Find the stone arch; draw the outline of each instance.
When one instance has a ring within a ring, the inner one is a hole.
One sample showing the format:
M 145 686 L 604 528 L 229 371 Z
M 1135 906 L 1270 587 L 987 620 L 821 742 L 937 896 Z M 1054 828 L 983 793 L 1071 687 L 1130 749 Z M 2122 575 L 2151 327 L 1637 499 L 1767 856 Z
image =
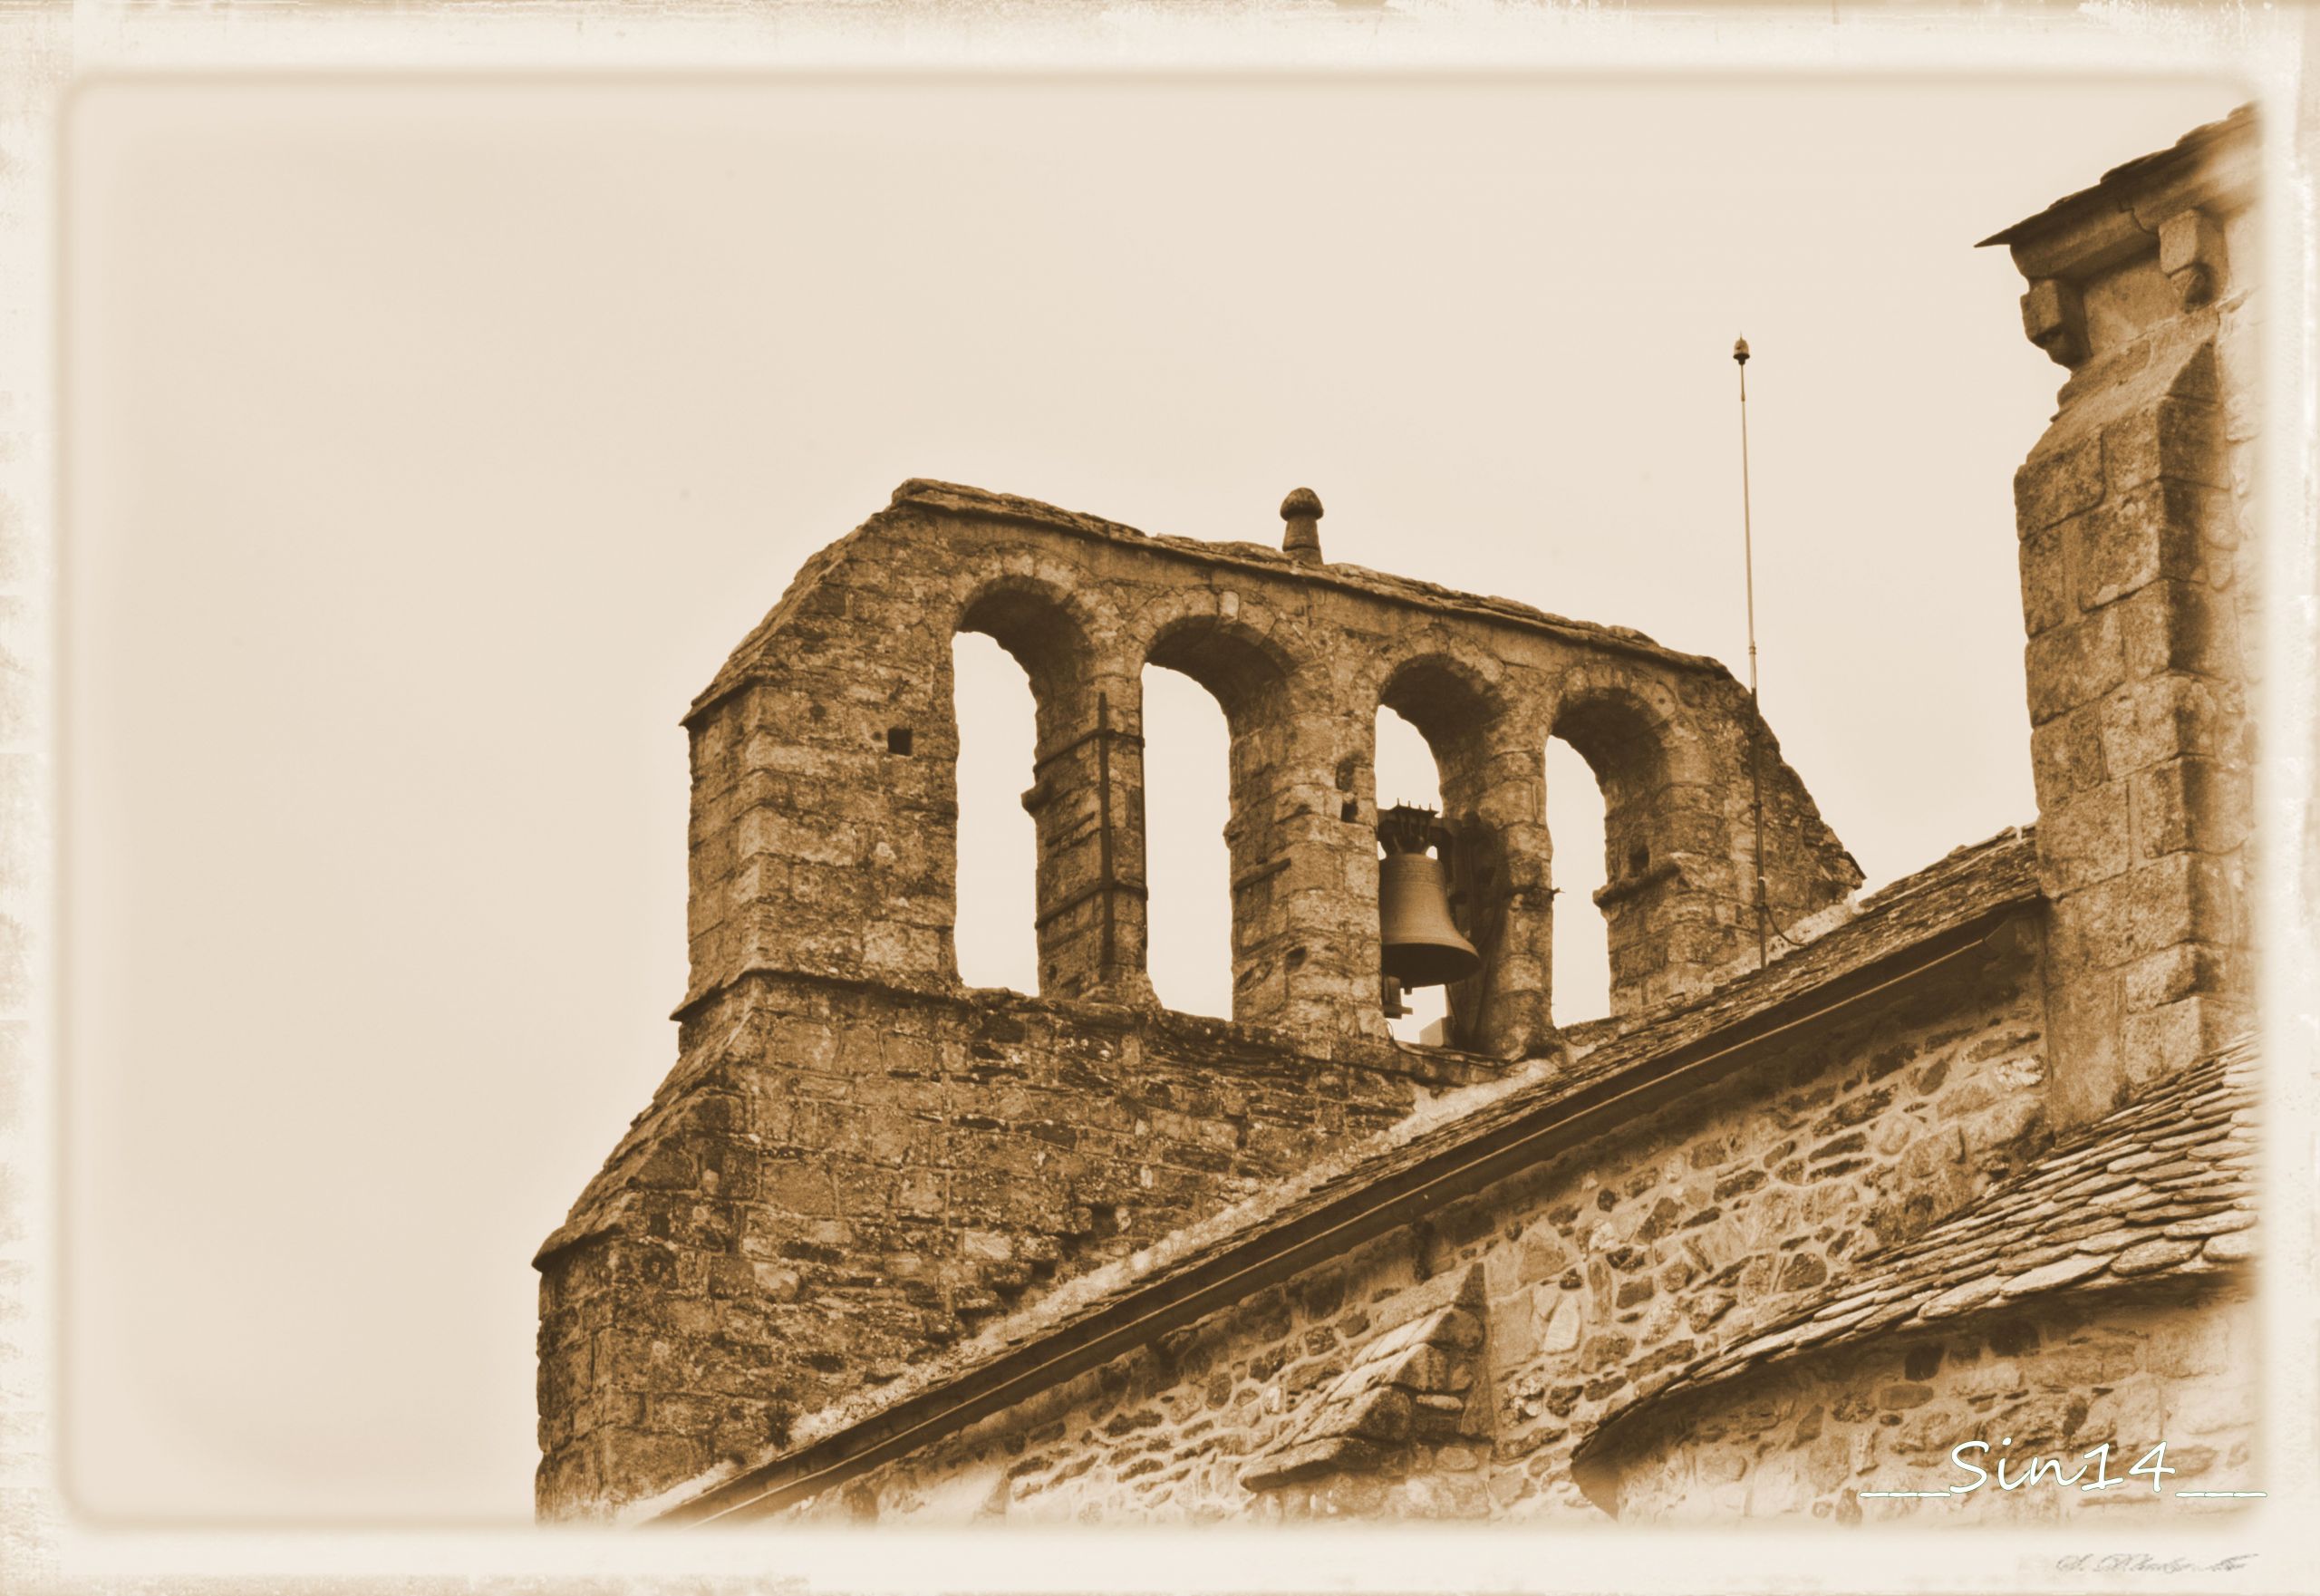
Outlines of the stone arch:
M 1572 743 L 1601 775 L 1617 767 L 1658 772 L 1669 781 L 1689 784 L 1711 783 L 1715 779 L 1712 764 L 1697 737 L 1687 735 L 1689 721 L 1677 692 L 1654 674 L 1594 660 L 1571 667 L 1561 679 L 1550 722 L 1550 733 Z
M 1232 1017 L 1239 1021 L 1281 1023 L 1290 1017 L 1312 948 L 1299 937 L 1292 901 L 1305 883 L 1290 875 L 1291 856 L 1300 839 L 1292 818 L 1300 760 L 1299 741 L 1313 735 L 1301 704 L 1311 687 L 1301 662 L 1265 608 L 1205 587 L 1164 598 L 1139 616 L 1143 664 L 1157 665 L 1189 676 L 1210 692 L 1224 713 L 1229 738 L 1227 848 L 1232 913 Z
M 1381 673 L 1375 691 L 1378 702 L 1410 721 L 1436 750 L 1478 736 L 1484 729 L 1503 716 L 1507 707 L 1501 683 L 1503 666 L 1448 640 L 1429 638 L 1420 648 L 1399 654 Z
M 1656 865 L 1650 798 L 1668 787 L 1671 779 L 1664 731 L 1666 719 L 1648 699 L 1622 685 L 1589 684 L 1577 693 L 1565 692 L 1548 732 L 1570 744 L 1587 761 L 1604 794 L 1607 819 L 1607 881 L 1614 882 L 1643 873 Z
M 1107 674 L 1096 640 L 1113 629 L 1109 618 L 1090 608 L 1083 589 L 1028 572 L 1006 571 L 976 583 L 956 607 L 952 631 L 988 634 L 1022 666 L 1030 683 L 1037 718 L 1034 759 L 1020 801 L 1033 819 L 1035 837 L 1035 927 L 1040 993 L 1053 998 L 1133 998 L 1144 990 L 1140 838 L 1129 829 L 1141 781 L 1137 702 Z
M 1273 717 L 1282 692 L 1297 674 L 1298 660 L 1262 622 L 1263 616 L 1244 614 L 1247 605 L 1230 610 L 1196 604 L 1165 605 L 1174 613 L 1153 619 L 1144 651 L 1145 663 L 1175 670 L 1200 682 L 1218 701 L 1237 737 L 1242 727 Z
M 1604 801 L 1606 885 L 1593 895 L 1607 922 L 1612 1012 L 1619 1015 L 1702 989 L 1724 956 L 1734 911 L 1729 900 L 1732 867 L 1716 773 L 1701 740 L 1687 727 L 1675 694 L 1663 684 L 1631 672 L 1581 667 L 1566 674 L 1546 732 L 1575 749 L 1593 772 Z
M 1416 727 L 1435 756 L 1445 827 L 1453 837 L 1448 876 L 1454 918 L 1483 959 L 1476 974 L 1449 988 L 1449 1042 L 1463 1049 L 1515 1058 L 1545 1031 L 1551 904 L 1546 891 L 1549 844 L 1544 827 L 1543 740 L 1530 735 L 1516 696 L 1508 692 L 1503 666 L 1445 641 L 1430 640 L 1391 663 L 1375 686 L 1375 706 L 1393 711 Z M 1369 924 L 1377 924 L 1375 886 L 1367 903 Z
M 1036 576 L 1008 573 L 978 583 L 961 602 L 950 630 L 977 633 L 991 637 L 1024 668 L 1039 708 L 1041 751 L 1063 740 L 1083 718 L 1083 701 L 1094 687 L 1095 653 L 1090 640 L 1097 628 L 1078 592 Z

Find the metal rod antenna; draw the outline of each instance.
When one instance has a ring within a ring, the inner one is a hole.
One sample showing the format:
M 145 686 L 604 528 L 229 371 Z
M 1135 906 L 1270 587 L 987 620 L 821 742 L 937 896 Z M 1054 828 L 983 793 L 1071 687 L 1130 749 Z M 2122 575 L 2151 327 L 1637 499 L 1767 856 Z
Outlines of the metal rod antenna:
M 1753 583 L 1753 535 L 1750 502 L 1745 383 L 1745 365 L 1751 353 L 1745 337 L 1735 339 L 1732 353 L 1739 372 L 1739 410 L 1743 469 L 1744 566 L 1745 590 L 1749 692 L 1751 704 L 1750 752 L 1754 837 L 1754 902 L 1760 970 L 1768 962 L 1768 909 L 1764 857 L 1764 831 L 1761 759 L 1762 722 L 1759 696 Z

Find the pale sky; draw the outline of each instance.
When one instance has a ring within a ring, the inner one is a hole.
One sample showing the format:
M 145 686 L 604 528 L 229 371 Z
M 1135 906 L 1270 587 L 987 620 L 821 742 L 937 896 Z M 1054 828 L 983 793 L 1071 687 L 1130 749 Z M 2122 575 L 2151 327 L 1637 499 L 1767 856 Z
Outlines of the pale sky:
M 2021 336 L 2012 266 L 1974 241 L 2237 103 L 2218 83 L 1311 79 L 1249 82 L 298 87 L 102 85 L 76 102 L 67 198 L 65 692 L 67 1487 L 84 1510 L 126 1517 L 526 1519 L 533 1464 L 534 1252 L 671 1064 L 684 969 L 685 704 L 810 555 L 923 475 L 1031 496 L 1160 533 L 1278 542 L 1282 494 L 1316 488 L 1329 556 L 1639 630 L 1745 670 L 1733 336 L 1746 334 L 1764 713 L 1872 887 L 2031 815 L 2010 486 L 2063 374 Z M 1222 721 L 1195 686 L 1151 673 L 1155 983 L 1179 1007 L 1214 1009 L 1224 992 Z M 1029 982 L 1028 693 L 968 640 L 962 959 L 971 980 Z M 1600 804 L 1561 757 L 1549 769 L 1561 902 L 1583 905 Z M 1600 931 L 1591 961 L 1564 946 L 1561 1017 L 1600 1011 Z M 1431 779 L 1412 733 L 1381 755 L 1381 797 L 1426 797 Z

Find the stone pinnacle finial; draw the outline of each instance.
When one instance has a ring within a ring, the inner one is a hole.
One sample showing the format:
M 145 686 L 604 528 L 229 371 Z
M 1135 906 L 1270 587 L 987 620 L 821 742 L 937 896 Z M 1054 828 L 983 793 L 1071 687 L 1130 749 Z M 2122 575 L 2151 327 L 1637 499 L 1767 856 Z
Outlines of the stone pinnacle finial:
M 1291 491 L 1281 503 L 1280 513 L 1286 525 L 1283 547 L 1290 559 L 1300 564 L 1322 564 L 1323 560 L 1317 523 L 1324 513 L 1320 498 L 1311 489 L 1300 487 Z

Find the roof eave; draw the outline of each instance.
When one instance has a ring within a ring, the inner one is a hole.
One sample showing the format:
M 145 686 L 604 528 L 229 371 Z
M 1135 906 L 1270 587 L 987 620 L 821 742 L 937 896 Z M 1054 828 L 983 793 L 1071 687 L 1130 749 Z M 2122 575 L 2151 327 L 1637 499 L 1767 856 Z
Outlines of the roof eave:
M 1980 241 L 1977 248 L 2006 244 L 2025 277 L 2084 279 L 2155 247 L 2158 222 L 2185 208 L 2240 205 L 2254 192 L 2260 169 L 2261 144 L 2253 105 L 2243 105 L 2228 116 L 2194 130 L 2171 147 L 2115 167 L 2090 188 L 2078 191 Z

